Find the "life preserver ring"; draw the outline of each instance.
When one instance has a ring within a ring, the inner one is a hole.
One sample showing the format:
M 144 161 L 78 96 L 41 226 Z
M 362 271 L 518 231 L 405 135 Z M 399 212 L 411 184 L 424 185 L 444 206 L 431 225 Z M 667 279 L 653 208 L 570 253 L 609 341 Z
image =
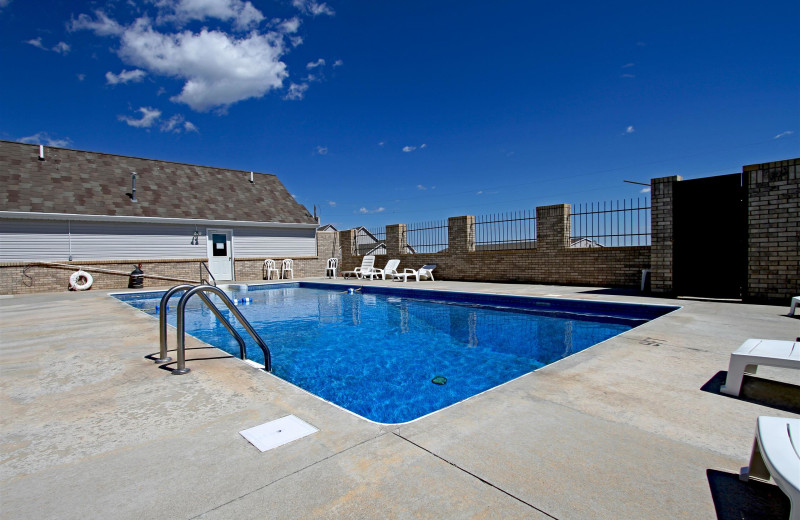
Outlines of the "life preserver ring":
M 78 270 L 70 276 L 70 288 L 77 291 L 87 290 L 90 289 L 93 283 L 93 277 L 88 273 L 81 270 Z

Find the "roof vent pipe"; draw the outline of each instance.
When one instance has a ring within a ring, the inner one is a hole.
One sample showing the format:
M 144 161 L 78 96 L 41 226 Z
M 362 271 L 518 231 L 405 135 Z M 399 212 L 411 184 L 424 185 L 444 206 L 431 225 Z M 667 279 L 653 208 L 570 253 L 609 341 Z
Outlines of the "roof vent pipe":
M 250 175 L 250 183 L 253 184 L 254 184 L 254 174 L 251 170 Z
M 38 159 L 41 161 L 43 161 L 45 160 L 44 153 L 44 147 L 43 145 L 39 145 L 39 155 Z
M 132 202 L 138 202 L 137 198 L 136 197 L 136 172 L 131 172 L 132 189 L 131 196 Z

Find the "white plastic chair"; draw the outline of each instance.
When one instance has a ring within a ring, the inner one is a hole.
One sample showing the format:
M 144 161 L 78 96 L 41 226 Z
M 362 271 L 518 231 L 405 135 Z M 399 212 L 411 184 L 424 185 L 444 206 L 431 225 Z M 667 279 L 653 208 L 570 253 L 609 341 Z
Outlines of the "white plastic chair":
M 326 276 L 336 278 L 336 274 L 338 267 L 338 258 L 329 258 L 327 262 L 326 272 Z
M 777 417 L 760 416 L 757 420 L 755 436 L 749 465 L 740 469 L 740 480 L 747 481 L 751 476 L 768 481 L 771 476 L 777 485 L 790 499 L 790 520 L 800 520 L 800 454 L 797 449 L 800 444 L 800 419 Z
M 762 365 L 778 367 L 800 369 L 800 342 L 796 342 L 780 340 L 748 339 L 730 356 L 729 367 L 725 385 L 720 388 L 720 392 L 729 395 L 738 396 L 741 389 L 744 374 L 755 374 L 758 366 Z
M 271 273 L 274 272 L 276 279 L 280 277 L 280 274 L 277 268 L 276 268 L 274 260 L 270 259 L 266 259 L 264 262 L 264 269 L 266 277 L 266 281 L 271 279 Z
M 282 263 L 281 274 L 281 278 L 287 278 L 286 273 L 289 273 L 291 279 L 293 279 L 293 259 L 284 259 Z

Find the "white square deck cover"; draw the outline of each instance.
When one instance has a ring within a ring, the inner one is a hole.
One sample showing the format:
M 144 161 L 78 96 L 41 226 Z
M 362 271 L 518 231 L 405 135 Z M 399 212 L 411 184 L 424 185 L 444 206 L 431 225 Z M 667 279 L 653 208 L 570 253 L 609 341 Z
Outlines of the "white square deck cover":
M 241 431 L 240 434 L 262 452 L 275 448 L 319 431 L 318 429 L 293 415 L 289 415 L 282 418 L 251 428 Z

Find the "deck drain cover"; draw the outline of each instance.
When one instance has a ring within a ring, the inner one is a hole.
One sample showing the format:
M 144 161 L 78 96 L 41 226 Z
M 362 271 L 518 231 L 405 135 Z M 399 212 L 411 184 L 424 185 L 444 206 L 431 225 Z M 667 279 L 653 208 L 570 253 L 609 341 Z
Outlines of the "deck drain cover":
M 275 448 L 319 431 L 318 429 L 293 415 L 288 416 L 251 428 L 242 431 L 239 433 L 255 446 L 262 452 Z

